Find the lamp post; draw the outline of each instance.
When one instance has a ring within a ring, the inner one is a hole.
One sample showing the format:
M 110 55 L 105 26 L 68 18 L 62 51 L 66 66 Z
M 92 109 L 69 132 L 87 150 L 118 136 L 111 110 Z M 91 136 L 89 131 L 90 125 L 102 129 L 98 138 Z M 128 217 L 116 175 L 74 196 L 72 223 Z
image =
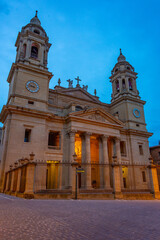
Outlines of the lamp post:
M 75 172 L 76 176 L 74 177 L 76 177 L 75 186 L 75 200 L 77 200 L 77 173 L 76 168 L 77 170 L 78 162 L 75 160 L 77 159 L 77 155 L 75 152 L 73 155 L 74 163 L 73 161 L 72 166 L 76 167 Z

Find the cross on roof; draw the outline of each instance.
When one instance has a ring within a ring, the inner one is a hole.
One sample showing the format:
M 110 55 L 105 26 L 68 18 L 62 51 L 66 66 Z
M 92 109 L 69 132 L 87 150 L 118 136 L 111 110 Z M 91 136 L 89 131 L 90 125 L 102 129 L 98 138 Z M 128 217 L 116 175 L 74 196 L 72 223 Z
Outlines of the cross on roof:
M 79 81 L 80 83 L 81 79 L 80 80 L 78 75 L 77 78 L 74 79 L 78 82 L 77 83 L 76 87 L 80 87 Z

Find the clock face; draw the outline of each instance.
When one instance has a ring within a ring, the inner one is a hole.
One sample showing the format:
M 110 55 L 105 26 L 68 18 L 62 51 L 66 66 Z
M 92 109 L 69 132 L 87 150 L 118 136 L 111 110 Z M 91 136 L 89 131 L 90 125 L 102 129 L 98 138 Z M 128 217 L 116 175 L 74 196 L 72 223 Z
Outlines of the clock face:
M 133 108 L 133 114 L 136 118 L 140 118 L 141 115 L 139 110 L 135 108 L 134 110 Z
M 39 91 L 39 86 L 37 82 L 33 81 L 28 81 L 26 84 L 26 86 L 27 90 L 33 93 L 35 93 Z

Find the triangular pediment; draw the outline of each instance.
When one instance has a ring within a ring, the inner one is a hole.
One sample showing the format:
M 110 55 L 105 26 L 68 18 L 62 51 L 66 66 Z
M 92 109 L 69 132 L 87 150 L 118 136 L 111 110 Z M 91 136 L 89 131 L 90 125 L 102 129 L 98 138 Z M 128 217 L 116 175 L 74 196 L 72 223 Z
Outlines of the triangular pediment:
M 91 121 L 98 122 L 115 125 L 124 126 L 124 123 L 122 122 L 118 119 L 109 113 L 104 110 L 105 109 L 97 108 L 92 108 L 94 109 L 90 109 L 82 111 L 74 112 L 69 114 L 70 117 L 74 117 L 83 119 Z
M 68 88 L 56 87 L 55 89 L 57 93 L 64 94 L 62 95 L 70 96 L 76 98 L 82 99 L 88 101 L 96 102 L 97 104 L 97 102 L 100 103 L 99 98 L 96 96 L 94 96 L 92 95 L 82 88 L 78 87 L 80 88 Z

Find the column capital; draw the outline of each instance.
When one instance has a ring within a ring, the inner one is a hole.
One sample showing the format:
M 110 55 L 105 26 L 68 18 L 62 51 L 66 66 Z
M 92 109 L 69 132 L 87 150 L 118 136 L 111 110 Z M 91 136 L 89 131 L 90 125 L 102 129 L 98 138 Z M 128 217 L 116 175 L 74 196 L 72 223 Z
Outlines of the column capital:
M 67 132 L 67 133 L 70 137 L 75 136 L 75 135 L 77 131 L 75 130 L 71 130 Z
M 101 136 L 102 140 L 108 140 L 109 136 L 104 134 L 104 135 Z
M 121 138 L 116 136 L 115 138 L 114 136 L 115 141 L 119 142 L 121 139 Z
M 87 136 L 91 136 L 93 134 L 90 132 L 84 132 L 84 135 Z

